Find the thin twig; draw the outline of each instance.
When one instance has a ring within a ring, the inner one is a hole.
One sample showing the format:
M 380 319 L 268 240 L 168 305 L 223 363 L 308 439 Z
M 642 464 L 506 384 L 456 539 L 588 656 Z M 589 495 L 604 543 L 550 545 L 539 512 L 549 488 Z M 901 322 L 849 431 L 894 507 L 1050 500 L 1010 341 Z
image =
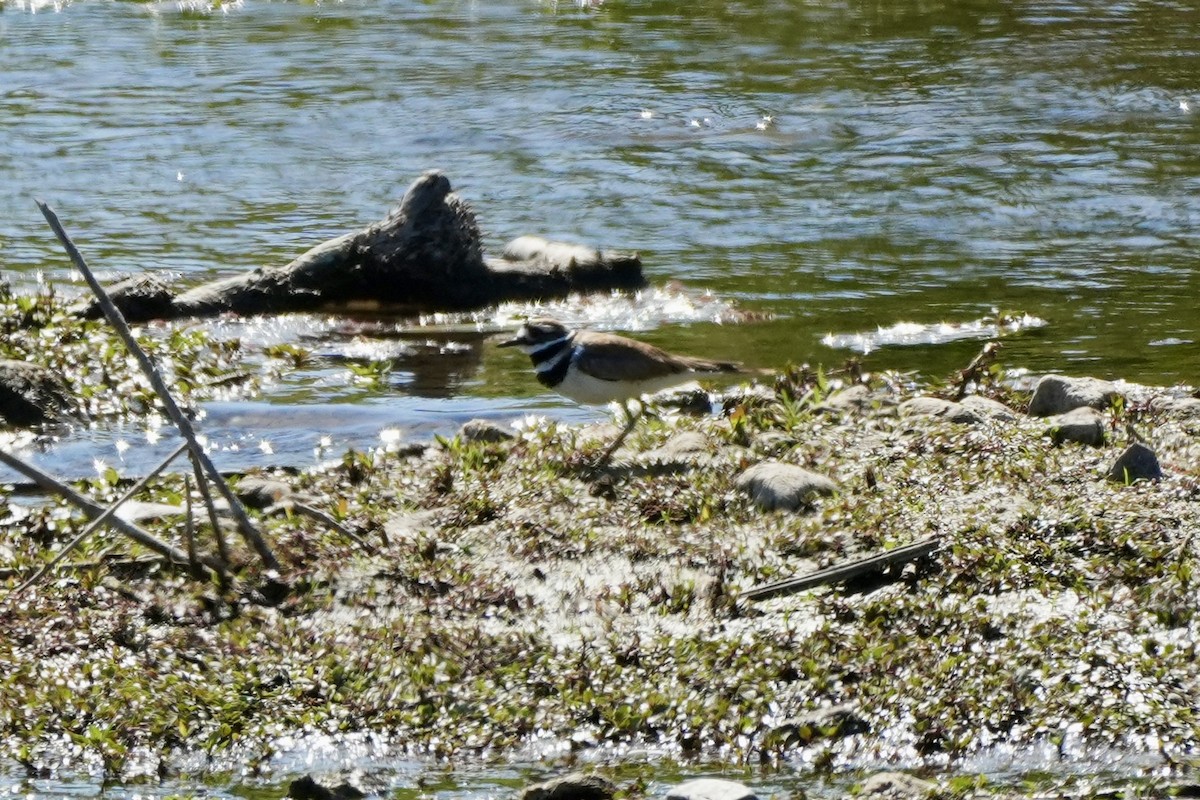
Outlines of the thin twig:
M 179 562 L 163 556 L 148 556 L 120 559 L 114 559 L 104 556 L 93 560 L 85 562 L 71 562 L 58 566 L 59 571 L 76 573 L 102 569 L 114 570 L 160 566 L 181 566 Z M 0 580 L 5 580 L 26 574 L 30 569 L 15 568 L 0 568 Z M 4 598 L 4 603 L 15 594 L 15 590 Z
M 55 212 L 40 200 L 34 200 L 70 258 L 96 296 L 105 316 L 120 336 L 159 396 L 167 413 L 187 442 L 194 459 L 201 465 L 202 469 L 226 500 L 242 534 L 256 551 L 266 567 L 271 570 L 278 570 L 280 565 L 264 538 L 251 521 L 245 509 L 221 476 L 197 439 L 191 422 L 180 410 L 158 370 L 134 337 L 123 315 L 97 280 L 79 251 L 63 228 Z
M 185 473 L 184 478 L 185 518 L 184 534 L 189 563 L 189 567 L 193 577 L 199 577 L 200 573 L 195 542 L 194 530 L 193 507 L 191 491 L 191 476 Z
M 106 515 L 106 508 L 80 494 L 68 485 L 4 450 L 0 448 L 0 462 L 19 472 L 46 490 L 59 494 L 82 511 L 92 520 Z M 158 539 L 142 528 L 117 516 L 109 514 L 105 523 L 146 547 L 181 564 L 187 564 L 187 553 Z M 218 573 L 224 568 L 216 560 L 202 556 L 202 564 Z
M 379 552 L 374 546 L 358 535 L 341 524 L 329 514 L 305 503 L 292 501 L 291 506 L 296 512 L 306 515 L 327 525 L 356 543 L 370 554 L 374 555 Z
M 97 529 L 111 518 L 120 506 L 142 489 L 153 479 L 169 466 L 186 448 L 186 444 L 182 444 L 148 474 L 122 494 L 119 498 L 106 508 L 100 516 L 93 518 L 83 531 L 27 581 L 9 593 L 9 598 L 15 598 L 35 584 Z
M 192 463 L 198 489 L 205 504 L 216 542 L 220 559 L 228 565 L 230 562 L 230 554 L 224 533 L 221 527 L 219 515 L 200 466 L 193 457 Z

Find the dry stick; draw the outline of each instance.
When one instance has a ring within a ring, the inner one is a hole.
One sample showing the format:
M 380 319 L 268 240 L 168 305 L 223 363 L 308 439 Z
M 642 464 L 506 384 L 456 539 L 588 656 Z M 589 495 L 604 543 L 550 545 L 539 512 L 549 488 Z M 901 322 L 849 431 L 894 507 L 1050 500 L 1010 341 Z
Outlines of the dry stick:
M 756 601 L 793 593 L 817 586 L 845 581 L 863 574 L 876 571 L 886 566 L 918 559 L 929 555 L 938 549 L 940 542 L 934 538 L 928 538 L 911 544 L 824 569 L 802 576 L 777 581 L 750 588 L 740 593 L 740 599 Z
M 230 560 L 230 555 L 227 543 L 220 525 L 219 515 L 199 464 L 193 458 L 192 464 L 198 487 L 208 513 L 221 560 L 228 564 Z
M 186 449 L 186 445 L 182 444 L 148 474 L 131 487 L 107 508 L 100 516 L 93 518 L 89 525 L 48 563 L 41 568 L 29 579 L 7 596 L 16 597 L 35 584 L 97 529 L 111 518 L 120 506 L 142 489 L 154 478 L 164 470 Z
M 124 568 L 159 566 L 169 566 L 176 563 L 172 559 L 160 556 L 147 556 L 138 558 L 97 560 L 86 562 L 72 562 L 59 566 L 60 571 L 77 572 L 105 569 L 111 571 Z M 26 574 L 31 570 L 18 568 L 0 568 L 0 581 Z M 0 603 L 6 602 L 15 595 L 16 589 L 3 599 Z
M 68 485 L 0 448 L 0 462 L 21 473 L 45 490 L 59 494 L 82 511 L 93 520 L 106 515 L 106 509 L 89 498 L 80 494 Z M 106 524 L 123 533 L 144 546 L 180 564 L 187 563 L 187 553 L 158 539 L 140 527 L 119 517 L 109 515 Z M 202 557 L 201 561 L 208 568 L 219 573 L 223 566 L 213 558 Z
M 96 279 L 81 254 L 63 228 L 56 214 L 42 201 L 34 200 L 72 261 L 96 296 L 107 319 L 121 337 L 129 350 L 136 358 L 142 370 L 159 396 L 168 414 L 186 441 L 193 457 L 227 501 L 242 534 L 257 552 L 266 567 L 271 570 L 278 570 L 280 566 L 266 541 L 252 523 L 245 509 L 230 489 L 198 442 L 190 420 L 181 412 L 164 381 L 151 360 L 137 342 L 122 314 Z
M 329 514 L 308 504 L 300 502 L 292 502 L 292 508 L 298 513 L 306 515 L 327 525 L 357 544 L 372 555 L 378 554 L 378 550 L 370 543 L 340 523 Z
M 189 568 L 194 578 L 199 576 L 199 568 L 195 543 L 194 530 L 193 507 L 191 491 L 191 476 L 184 474 L 185 520 L 184 534 L 189 562 Z

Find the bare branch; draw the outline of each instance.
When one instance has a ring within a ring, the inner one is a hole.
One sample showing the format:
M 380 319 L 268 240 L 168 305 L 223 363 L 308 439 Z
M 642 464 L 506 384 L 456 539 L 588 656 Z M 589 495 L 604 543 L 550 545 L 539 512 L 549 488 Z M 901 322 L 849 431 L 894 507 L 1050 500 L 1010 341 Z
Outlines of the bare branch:
M 180 410 L 158 370 L 134 337 L 122 314 L 97 280 L 81 254 L 63 228 L 55 212 L 39 199 L 35 201 L 70 258 L 96 296 L 107 319 L 120 336 L 159 396 L 167 413 L 183 436 L 193 457 L 227 502 L 242 534 L 256 551 L 267 568 L 278 571 L 280 565 L 267 543 L 250 519 L 245 509 L 226 483 L 198 441 L 190 421 Z
M 104 523 L 133 539 L 144 546 L 180 564 L 187 564 L 188 558 L 187 553 L 158 539 L 142 528 L 112 514 L 116 507 L 108 509 L 75 491 L 72 487 L 6 451 L 0 448 L 0 462 L 21 473 L 47 491 L 57 493 L 85 513 L 91 520 L 103 519 Z M 202 557 L 202 563 L 211 570 L 220 573 L 224 566 L 209 557 Z M 15 596 L 16 590 L 8 596 Z

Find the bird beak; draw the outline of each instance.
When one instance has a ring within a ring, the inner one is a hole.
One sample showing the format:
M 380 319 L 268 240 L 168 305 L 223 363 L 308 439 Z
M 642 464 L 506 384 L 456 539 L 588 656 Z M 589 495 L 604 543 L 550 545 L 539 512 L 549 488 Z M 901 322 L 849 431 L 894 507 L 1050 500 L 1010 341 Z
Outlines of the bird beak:
M 521 345 L 526 343 L 519 334 L 513 338 L 501 342 L 496 346 L 501 347 L 512 347 Z

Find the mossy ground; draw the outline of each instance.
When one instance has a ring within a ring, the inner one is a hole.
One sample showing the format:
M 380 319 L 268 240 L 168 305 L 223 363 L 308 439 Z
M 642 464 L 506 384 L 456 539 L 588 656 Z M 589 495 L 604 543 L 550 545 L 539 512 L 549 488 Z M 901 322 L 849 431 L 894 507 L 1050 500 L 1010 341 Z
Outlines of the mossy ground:
M 598 479 L 587 469 L 612 432 L 529 420 L 511 442 L 443 442 L 417 454 L 350 453 L 338 467 L 283 479 L 376 549 L 375 554 L 309 516 L 276 514 L 258 519 L 284 567 L 285 596 L 263 597 L 264 579 L 250 550 L 239 551 L 233 584 L 200 583 L 164 566 L 95 567 L 95 562 L 141 554 L 117 534 L 97 534 L 72 559 L 91 567 L 59 572 L 16 600 L 2 597 L 81 529 L 83 518 L 56 502 L 32 507 L 6 501 L 0 556 L 10 569 L 0 586 L 0 734 L 8 750 L 33 769 L 68 754 L 100 763 L 113 775 L 148 761 L 169 770 L 178 751 L 227 752 L 236 745 L 266 760 L 278 738 L 305 732 L 383 731 L 413 753 L 460 759 L 502 757 L 535 741 L 559 739 L 583 748 L 645 742 L 675 757 L 758 764 L 803 763 L 820 772 L 879 762 L 945 766 L 997 745 L 1050 744 L 1068 753 L 1101 746 L 1158 753 L 1164 769 L 1187 773 L 1200 729 L 1196 646 L 1199 417 L 1157 415 L 1133 400 L 1112 411 L 1114 440 L 1132 423 L 1155 446 L 1168 474 L 1162 482 L 1119 485 L 1102 477 L 1120 447 L 1051 446 L 1043 422 L 1026 418 L 966 425 L 898 415 L 895 403 L 920 390 L 888 375 L 872 379 L 870 403 L 838 409 L 824 405 L 828 387 L 809 375 L 732 396 L 722 416 L 652 419 L 639 426 L 621 457 L 635 466 Z M 754 604 L 738 598 L 744 588 L 930 536 L 942 541 L 936 557 L 904 568 L 894 581 L 813 590 Z M 842 490 L 803 513 L 762 513 L 734 488 L 740 470 L 767 457 L 803 466 L 835 477 Z M 709 442 L 708 456 L 682 466 L 655 465 L 643 455 L 682 431 L 697 431 Z M 846 706 L 867 731 L 850 734 L 811 715 L 830 706 Z M 141 499 L 178 501 L 183 479 L 167 477 L 149 487 Z M 86 487 L 94 496 L 115 497 L 118 487 L 98 479 Z M 154 528 L 165 539 L 181 542 L 182 522 Z M 995 383 L 990 389 L 1018 409 L 1024 398 Z

